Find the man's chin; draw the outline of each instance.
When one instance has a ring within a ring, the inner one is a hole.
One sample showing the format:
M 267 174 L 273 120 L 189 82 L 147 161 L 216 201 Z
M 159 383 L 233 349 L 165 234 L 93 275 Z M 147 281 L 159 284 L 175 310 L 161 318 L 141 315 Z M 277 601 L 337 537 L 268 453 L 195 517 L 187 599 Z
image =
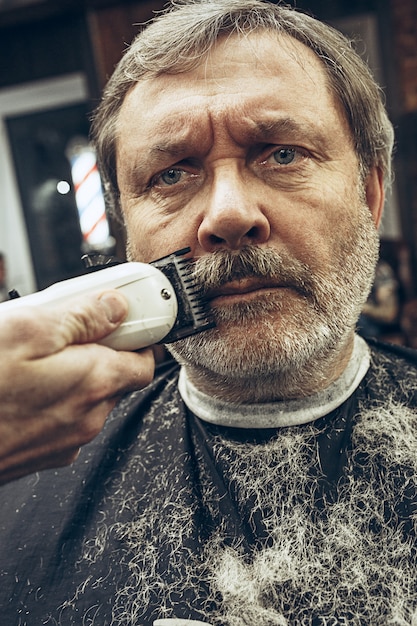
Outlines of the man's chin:
M 289 372 L 295 375 L 297 370 L 303 369 L 311 362 L 319 361 L 332 342 L 329 329 L 326 325 L 318 324 L 315 330 L 308 321 L 303 325 L 289 322 L 285 317 L 274 319 L 244 318 L 239 320 L 233 319 L 229 309 L 227 319 L 222 316 L 218 321 L 218 327 L 174 343 L 169 348 L 177 360 L 191 369 L 203 369 L 208 373 L 232 380 L 242 380 L 270 376 L 277 376 Z

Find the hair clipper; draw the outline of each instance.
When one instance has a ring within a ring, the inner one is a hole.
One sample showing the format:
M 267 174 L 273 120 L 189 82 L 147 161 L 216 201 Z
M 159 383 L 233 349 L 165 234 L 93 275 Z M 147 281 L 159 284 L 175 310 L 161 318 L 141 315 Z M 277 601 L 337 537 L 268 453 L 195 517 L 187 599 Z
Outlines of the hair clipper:
M 5 307 L 16 308 L 23 306 L 44 306 L 68 300 L 77 295 L 105 289 L 117 289 L 127 298 L 129 305 L 127 316 L 119 328 L 98 342 L 115 349 L 133 351 L 158 343 L 169 343 L 205 330 L 214 326 L 214 320 L 207 305 L 192 278 L 192 262 L 184 257 L 190 248 L 186 248 L 150 263 L 130 262 L 118 262 L 109 266 L 92 267 L 90 273 L 59 282 L 36 293 L 13 299 L 0 305 L 0 310 Z

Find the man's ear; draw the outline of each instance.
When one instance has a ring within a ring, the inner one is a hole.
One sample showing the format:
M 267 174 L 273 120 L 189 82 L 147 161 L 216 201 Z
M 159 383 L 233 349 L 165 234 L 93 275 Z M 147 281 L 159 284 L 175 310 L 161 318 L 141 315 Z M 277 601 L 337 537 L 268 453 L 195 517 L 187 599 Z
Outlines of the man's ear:
M 379 167 L 373 167 L 370 171 L 366 178 L 365 183 L 366 202 L 370 210 L 375 224 L 378 229 L 381 221 L 384 205 L 385 198 L 384 181 L 383 173 Z

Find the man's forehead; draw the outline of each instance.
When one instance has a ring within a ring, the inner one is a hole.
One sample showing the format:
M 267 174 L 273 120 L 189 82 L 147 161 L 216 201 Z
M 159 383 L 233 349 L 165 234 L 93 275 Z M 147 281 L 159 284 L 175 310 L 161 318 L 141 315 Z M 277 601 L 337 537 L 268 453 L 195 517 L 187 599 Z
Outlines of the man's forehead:
M 122 106 L 119 121 L 119 138 L 123 137 L 127 147 L 130 142 L 158 144 L 163 149 L 181 152 L 181 143 L 187 143 L 193 135 L 203 137 L 209 142 L 214 128 L 226 127 L 238 142 L 244 134 L 246 142 L 253 133 L 255 141 L 262 141 L 262 135 L 268 136 L 268 131 L 306 129 L 323 126 L 325 116 L 333 120 L 341 115 L 338 104 L 328 86 L 327 76 L 320 60 L 309 48 L 289 36 L 263 32 L 259 35 L 255 33 L 244 39 L 236 35 L 226 40 L 221 40 L 205 59 L 193 70 L 179 74 L 165 74 L 144 78 L 131 89 Z M 165 149 L 162 141 L 172 137 L 173 145 Z
M 193 89 L 198 85 L 204 85 L 205 94 L 231 93 L 238 85 L 231 80 L 237 71 L 250 83 L 259 76 L 279 79 L 284 74 L 290 73 L 300 81 L 323 84 L 328 82 L 325 67 L 313 50 L 289 35 L 263 29 L 258 32 L 253 32 L 245 36 L 236 34 L 220 37 L 210 49 L 196 64 L 194 68 L 183 72 L 178 69 L 154 74 L 147 74 L 130 89 L 122 106 L 131 99 L 133 94 L 139 93 L 141 98 L 153 100 L 163 99 L 165 90 L 173 90 L 179 95 L 187 89 Z

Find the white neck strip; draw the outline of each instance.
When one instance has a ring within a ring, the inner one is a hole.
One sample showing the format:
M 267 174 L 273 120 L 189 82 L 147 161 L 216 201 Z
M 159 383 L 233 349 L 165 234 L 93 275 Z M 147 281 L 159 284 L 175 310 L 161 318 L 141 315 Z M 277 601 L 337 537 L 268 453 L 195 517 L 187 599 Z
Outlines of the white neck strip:
M 179 390 L 182 398 L 188 408 L 197 416 L 207 422 L 223 426 L 242 428 L 273 428 L 304 424 L 315 420 L 333 411 L 352 395 L 364 377 L 370 365 L 370 356 L 369 347 L 363 339 L 356 334 L 351 358 L 342 375 L 328 387 L 314 395 L 299 399 L 255 404 L 237 404 L 214 398 L 198 390 L 190 381 L 183 367 L 180 372 L 179 383 Z

